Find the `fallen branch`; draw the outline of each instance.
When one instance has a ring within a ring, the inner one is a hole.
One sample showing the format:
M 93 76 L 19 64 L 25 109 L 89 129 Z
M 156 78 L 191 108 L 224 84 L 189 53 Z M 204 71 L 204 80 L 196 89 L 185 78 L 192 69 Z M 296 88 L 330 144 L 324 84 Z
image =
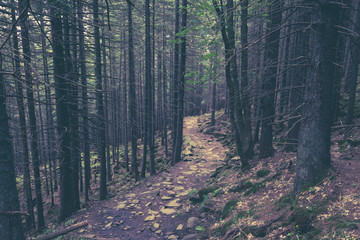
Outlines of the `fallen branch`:
M 26 212 L 16 211 L 0 211 L 0 215 L 23 215 L 28 216 L 30 215 Z
M 64 235 L 72 231 L 77 229 L 88 225 L 88 222 L 86 221 L 82 222 L 81 222 L 64 229 L 57 232 L 51 233 L 41 237 L 37 238 L 37 240 L 49 240 L 57 237 L 60 236 Z
M 342 128 L 346 128 L 350 127 L 348 128 L 353 127 L 360 127 L 360 124 L 352 124 L 354 125 L 349 125 L 335 126 L 332 127 L 333 130 Z

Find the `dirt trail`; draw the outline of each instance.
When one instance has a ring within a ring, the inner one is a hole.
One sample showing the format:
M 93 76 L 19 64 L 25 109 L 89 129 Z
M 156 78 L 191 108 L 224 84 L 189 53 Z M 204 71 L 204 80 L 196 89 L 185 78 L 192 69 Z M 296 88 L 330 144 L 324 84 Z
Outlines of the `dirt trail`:
M 78 221 L 88 220 L 89 226 L 70 235 L 85 239 L 129 239 L 133 240 L 137 239 L 141 240 L 154 239 L 181 239 L 185 236 L 189 239 L 193 239 L 197 231 L 196 226 L 207 223 L 195 219 L 195 223 L 191 228 L 187 228 L 187 223 L 190 217 L 195 217 L 200 218 L 200 216 L 196 216 L 197 210 L 188 202 L 188 193 L 203 188 L 205 183 L 209 178 L 216 168 L 220 166 L 225 158 L 225 148 L 211 136 L 198 132 L 198 117 L 186 117 L 184 124 L 184 137 L 188 144 L 184 152 L 185 156 L 183 161 L 178 163 L 173 167 L 154 176 L 149 178 L 127 192 L 123 193 L 101 203 L 92 211 L 81 214 L 77 217 Z

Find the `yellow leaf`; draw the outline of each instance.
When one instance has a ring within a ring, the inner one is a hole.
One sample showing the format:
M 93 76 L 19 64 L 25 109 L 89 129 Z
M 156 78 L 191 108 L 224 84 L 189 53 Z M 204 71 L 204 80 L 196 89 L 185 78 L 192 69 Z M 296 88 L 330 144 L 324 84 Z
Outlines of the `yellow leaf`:
M 155 217 L 154 215 L 151 215 L 147 217 L 143 220 L 146 221 L 152 221 L 156 218 Z
M 155 223 L 153 224 L 154 228 L 158 229 L 160 226 L 158 223 Z
M 165 205 L 168 207 L 174 207 L 174 208 L 182 206 L 181 205 L 181 204 L 177 202 L 181 199 L 175 199 L 171 201 L 167 204 Z
M 163 213 L 168 215 L 173 214 L 176 212 L 174 209 L 168 208 L 162 208 L 160 211 Z
M 125 203 L 120 203 L 119 205 L 115 207 L 117 210 L 123 209 L 127 206 L 126 205 Z
M 169 200 L 173 199 L 173 197 L 167 196 L 162 196 L 161 199 L 164 200 Z
M 175 229 L 178 230 L 182 230 L 183 228 L 183 224 L 179 224 L 177 228 Z
M 105 224 L 105 228 L 109 228 L 112 224 L 112 222 L 108 223 L 106 226 Z

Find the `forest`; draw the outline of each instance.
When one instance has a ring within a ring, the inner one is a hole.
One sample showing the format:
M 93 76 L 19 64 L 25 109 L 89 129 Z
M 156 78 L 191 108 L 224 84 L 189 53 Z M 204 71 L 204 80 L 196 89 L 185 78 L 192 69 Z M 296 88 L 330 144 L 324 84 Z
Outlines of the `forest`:
M 0 0 L 0 240 L 41 239 L 84 239 L 143 240 L 166 239 L 181 240 L 214 239 L 360 239 L 360 87 L 358 80 L 360 53 L 360 0 L 65 0 Z

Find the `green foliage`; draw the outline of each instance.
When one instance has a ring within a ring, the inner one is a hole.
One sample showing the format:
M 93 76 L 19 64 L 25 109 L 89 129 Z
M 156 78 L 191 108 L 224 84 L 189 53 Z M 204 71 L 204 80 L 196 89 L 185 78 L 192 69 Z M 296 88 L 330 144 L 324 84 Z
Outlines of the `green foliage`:
M 291 195 L 289 194 L 287 195 L 286 195 L 280 198 L 277 203 L 278 205 L 278 211 L 285 208 L 292 203 L 293 203 L 293 199 Z
M 358 226 L 356 226 L 360 223 L 359 222 L 353 221 L 348 221 L 350 222 L 344 221 L 346 222 L 341 222 L 336 225 L 336 229 L 348 229 L 353 230 L 358 229 Z
M 244 193 L 244 196 L 247 196 L 253 193 L 255 193 L 261 188 L 265 187 L 265 183 L 267 179 L 264 180 L 264 181 L 257 183 L 253 184 L 251 188 Z
M 258 178 L 261 178 L 267 176 L 271 171 L 267 169 L 262 169 L 258 171 L 257 172 L 256 174 Z
M 230 227 L 236 223 L 236 220 L 234 219 L 232 219 L 228 221 L 224 224 L 215 229 L 215 232 L 217 232 L 222 236 L 226 234 L 226 233 L 230 228 Z
M 250 217 L 254 215 L 256 211 L 255 210 L 253 207 L 252 209 L 244 211 L 241 211 L 236 214 L 236 219 L 240 219 Z
M 243 191 L 252 187 L 253 185 L 250 180 L 251 179 L 246 179 L 242 181 L 237 185 L 229 189 L 231 190 L 228 191 L 233 192 L 238 192 L 238 193 Z
M 203 227 L 201 226 L 200 226 L 196 226 L 195 230 L 203 232 L 207 230 Z
M 75 221 L 73 219 L 69 219 L 64 222 L 64 227 L 67 227 L 73 223 Z
M 227 202 L 223 208 L 221 215 L 221 218 L 219 219 L 224 219 L 228 217 L 239 201 L 240 200 L 229 200 L 231 201 Z

